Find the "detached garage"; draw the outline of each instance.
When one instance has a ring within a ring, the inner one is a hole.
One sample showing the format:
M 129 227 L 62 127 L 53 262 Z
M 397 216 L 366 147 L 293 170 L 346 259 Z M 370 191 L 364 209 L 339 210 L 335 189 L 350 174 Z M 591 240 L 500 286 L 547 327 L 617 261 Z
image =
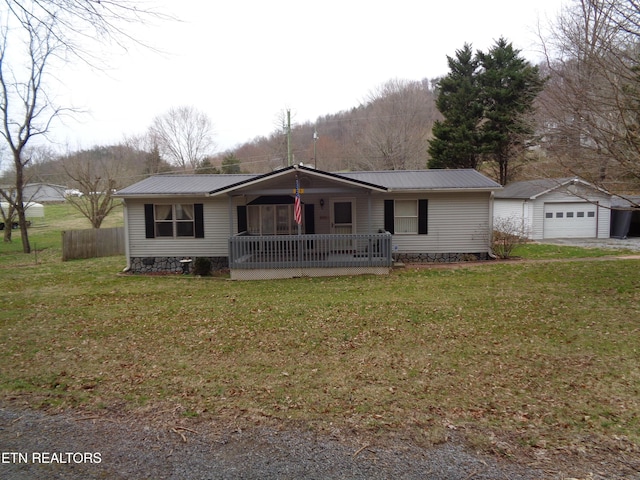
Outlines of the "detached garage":
M 611 195 L 589 183 L 578 178 L 562 178 L 560 179 L 542 179 L 510 183 L 502 191 L 496 191 L 494 205 L 494 219 L 513 219 L 528 237 L 535 240 L 551 238 L 608 238 L 610 230 L 610 217 Z

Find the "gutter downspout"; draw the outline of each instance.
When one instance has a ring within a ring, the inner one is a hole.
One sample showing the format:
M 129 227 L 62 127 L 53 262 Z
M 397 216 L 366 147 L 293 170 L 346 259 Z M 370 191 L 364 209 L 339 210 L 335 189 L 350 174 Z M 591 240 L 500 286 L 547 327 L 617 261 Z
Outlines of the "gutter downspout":
M 493 228 L 494 206 L 494 200 L 495 192 L 491 190 L 490 195 L 490 203 L 488 225 L 489 225 L 488 230 L 488 239 L 489 237 L 488 252 L 489 258 L 495 259 L 497 258 L 493 251 Z
M 123 273 L 129 272 L 131 269 L 131 260 L 130 249 L 129 232 L 128 209 L 127 201 L 123 201 L 124 208 L 123 209 L 124 231 L 125 250 L 126 260 L 126 266 L 123 271 Z

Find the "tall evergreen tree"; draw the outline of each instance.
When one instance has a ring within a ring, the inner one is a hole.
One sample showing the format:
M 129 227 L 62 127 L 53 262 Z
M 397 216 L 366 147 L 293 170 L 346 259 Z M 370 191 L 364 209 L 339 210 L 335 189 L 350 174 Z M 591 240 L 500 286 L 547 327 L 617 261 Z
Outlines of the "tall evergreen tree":
M 531 115 L 535 98 L 542 90 L 544 82 L 540 75 L 538 67 L 533 66 L 519 55 L 520 51 L 515 49 L 504 38 L 500 38 L 487 54 L 478 51 L 477 56 L 481 69 L 478 76 L 485 119 L 481 126 L 482 150 L 488 160 L 495 162 L 498 172 L 498 180 L 503 186 L 510 178 L 510 161 L 522 155 L 529 145 L 535 131 Z
M 478 62 L 474 56 L 471 45 L 465 44 L 462 50 L 457 50 L 455 58 L 447 57 L 450 73 L 438 81 L 436 105 L 445 120 L 435 122 L 432 130 L 434 138 L 430 140 L 429 149 L 430 159 L 428 163 L 428 168 L 477 168 L 480 157 L 480 147 L 478 127 L 483 117 L 483 109 L 477 75 L 478 67 Z
M 522 155 L 534 133 L 530 115 L 533 110 L 533 102 L 542 89 L 544 84 L 537 67 L 531 66 L 503 37 L 486 54 L 480 51 L 474 55 L 470 45 L 465 44 L 464 48 L 456 52 L 456 59 L 448 57 L 450 73 L 438 82 L 438 94 L 436 105 L 445 118 L 434 125 L 433 132 L 434 138 L 430 141 L 429 152 L 431 158 L 428 163 L 429 168 L 477 168 L 481 161 L 494 161 L 497 167 L 497 178 L 503 186 L 509 179 L 510 171 L 509 167 L 510 161 Z

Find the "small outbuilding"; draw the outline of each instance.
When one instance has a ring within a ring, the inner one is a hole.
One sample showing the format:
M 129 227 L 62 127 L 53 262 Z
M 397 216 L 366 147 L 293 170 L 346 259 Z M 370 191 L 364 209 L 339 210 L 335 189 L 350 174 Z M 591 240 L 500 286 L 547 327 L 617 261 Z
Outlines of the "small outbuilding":
M 636 206 L 640 205 L 640 196 L 633 196 L 617 197 L 612 198 L 611 223 L 610 235 L 614 238 L 640 237 L 640 209 Z
M 494 202 L 494 222 L 498 219 L 513 219 L 518 225 L 518 230 L 531 239 L 536 240 L 554 238 L 610 238 L 611 194 L 577 177 L 570 178 L 542 179 L 514 182 L 510 183 L 502 190 L 496 191 Z

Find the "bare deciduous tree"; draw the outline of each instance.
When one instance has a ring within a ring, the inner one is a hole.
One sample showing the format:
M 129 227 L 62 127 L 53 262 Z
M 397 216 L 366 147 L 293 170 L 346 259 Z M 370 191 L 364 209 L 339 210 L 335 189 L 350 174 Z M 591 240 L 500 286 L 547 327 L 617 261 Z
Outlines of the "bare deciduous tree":
M 158 140 L 153 136 L 151 132 L 147 132 L 146 134 L 135 136 L 129 136 L 124 139 L 123 145 L 134 151 L 144 152 L 145 157 L 143 173 L 147 175 L 150 175 L 167 172 L 171 171 L 172 167 L 166 160 L 162 158 L 158 144 Z
M 438 115 L 435 109 L 433 93 L 424 82 L 397 80 L 390 80 L 369 94 L 363 114 L 366 119 L 360 132 L 360 141 L 361 157 L 358 163 L 360 168 L 394 170 L 418 169 L 426 167 L 428 144 L 433 124 Z
M 547 88 L 540 97 L 541 114 L 548 150 L 567 170 L 611 191 L 623 191 L 640 185 L 640 79 L 639 72 L 640 4 L 635 0 L 575 0 L 563 10 L 548 35 L 540 35 L 546 55 L 546 68 L 550 78 Z
M 155 118 L 149 131 L 149 135 L 155 139 L 163 157 L 175 165 L 185 169 L 195 170 L 204 158 L 210 155 L 215 147 L 211 122 L 208 116 L 204 113 L 191 106 L 181 106 L 183 107 L 172 108 L 164 114 Z
M 2 197 L 14 206 L 20 228 L 24 253 L 30 253 L 31 249 L 29 241 L 25 216 L 25 205 L 26 201 L 23 197 L 23 190 L 26 183 L 25 170 L 32 160 L 28 152 L 28 146 L 35 138 L 45 136 L 54 120 L 65 110 L 55 105 L 46 94 L 44 86 L 51 64 L 62 47 L 53 34 L 50 23 L 34 22 L 26 12 L 21 18 L 21 28 L 15 29 L 10 25 L 1 30 L 0 49 L 0 134 L 3 138 L 12 158 L 15 177 L 15 187 L 11 195 L 1 191 Z M 9 48 L 10 44 L 23 46 L 24 54 Z
M 55 60 L 66 62 L 71 58 L 91 63 L 98 58 L 90 54 L 89 44 L 99 45 L 107 39 L 121 45 L 133 39 L 124 26 L 128 23 L 139 23 L 153 14 L 159 18 L 163 16 L 141 8 L 139 2 L 132 0 L 4 0 L 3 25 L 0 31 L 0 133 L 12 157 L 15 177 L 15 187 L 10 195 L 5 192 L 1 195 L 15 207 L 20 227 L 24 254 L 31 251 L 28 235 L 24 209 L 23 187 L 26 183 L 25 169 L 31 161 L 27 149 L 36 137 L 45 138 L 53 121 L 65 111 L 70 112 L 74 109 L 57 107 L 47 94 L 50 90 L 46 80 Z
M 68 202 L 90 221 L 93 228 L 100 228 L 104 220 L 117 205 L 114 201 L 113 195 L 118 187 L 118 178 L 122 177 L 124 168 L 126 164 L 126 155 L 103 155 L 99 148 L 91 151 L 79 152 L 62 159 L 63 167 L 68 176 L 74 181 L 77 188 L 82 194 L 81 196 L 71 196 L 67 198 Z
M 90 45 L 99 46 L 105 43 L 113 43 L 125 48 L 127 43 L 142 43 L 129 30 L 129 26 L 147 23 L 152 19 L 164 20 L 172 18 L 151 7 L 148 2 L 137 0 L 25 0 L 2 0 L 9 15 L 23 24 L 40 25 L 46 26 L 52 38 L 64 48 L 66 52 L 82 62 L 100 62 L 98 56 L 91 53 Z

